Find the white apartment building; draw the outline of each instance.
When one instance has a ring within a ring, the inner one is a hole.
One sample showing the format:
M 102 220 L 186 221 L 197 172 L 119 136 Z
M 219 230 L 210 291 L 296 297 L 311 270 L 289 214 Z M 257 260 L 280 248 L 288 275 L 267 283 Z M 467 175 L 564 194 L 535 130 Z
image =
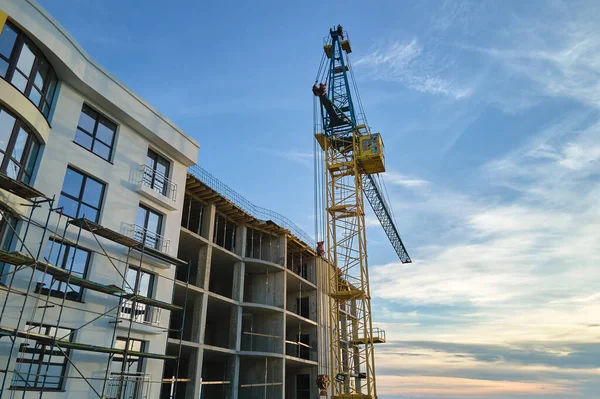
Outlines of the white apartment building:
M 169 385 L 162 382 L 165 362 L 176 362 L 177 354 L 167 353 L 168 326 L 172 312 L 181 315 L 184 309 L 171 305 L 176 269 L 188 266 L 176 260 L 187 170 L 196 160 L 199 144 L 92 60 L 65 29 L 33 0 L 0 0 L 0 189 L 1 243 L 0 262 L 0 398 L 16 397 L 81 398 L 159 398 L 162 389 L 169 398 Z

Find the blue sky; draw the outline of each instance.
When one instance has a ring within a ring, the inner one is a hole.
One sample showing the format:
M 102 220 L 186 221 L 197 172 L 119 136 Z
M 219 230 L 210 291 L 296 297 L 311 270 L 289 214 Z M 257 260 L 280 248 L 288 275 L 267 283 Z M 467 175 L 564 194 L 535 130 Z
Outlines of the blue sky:
M 322 38 L 331 26 L 340 23 L 349 31 L 354 51 L 350 56 L 372 130 L 383 132 L 388 170 L 385 178 L 401 233 L 415 263 L 401 266 L 381 229 L 373 222 L 368 231 L 375 322 L 387 330 L 388 344 L 377 348 L 378 385 L 381 399 L 597 398 L 600 387 L 600 275 L 596 270 L 600 257 L 600 172 L 600 32 L 597 22 L 600 3 L 593 1 L 464 1 L 286 2 L 276 1 L 202 2 L 181 0 L 169 3 L 148 0 L 143 2 L 76 0 L 40 0 L 95 59 L 202 143 L 198 163 L 257 204 L 283 213 L 311 233 L 313 224 L 312 117 L 312 86 L 321 56 Z

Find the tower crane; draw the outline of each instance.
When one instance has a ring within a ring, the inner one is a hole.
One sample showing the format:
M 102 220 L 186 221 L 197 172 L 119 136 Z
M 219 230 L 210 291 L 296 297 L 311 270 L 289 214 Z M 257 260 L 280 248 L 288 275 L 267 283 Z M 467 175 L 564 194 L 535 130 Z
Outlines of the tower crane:
M 330 354 L 327 372 L 319 375 L 317 382 L 323 397 L 331 384 L 331 399 L 377 399 L 374 357 L 374 344 L 385 342 L 385 333 L 372 325 L 364 203 L 366 197 L 402 263 L 411 263 L 410 258 L 396 228 L 392 211 L 382 188 L 379 173 L 385 172 L 384 148 L 381 135 L 371 131 L 364 114 L 348 56 L 352 51 L 347 33 L 338 24 L 324 40 L 324 53 L 313 89 L 315 97 L 315 146 L 315 196 L 317 240 L 321 239 L 316 250 L 329 261 L 329 282 Z

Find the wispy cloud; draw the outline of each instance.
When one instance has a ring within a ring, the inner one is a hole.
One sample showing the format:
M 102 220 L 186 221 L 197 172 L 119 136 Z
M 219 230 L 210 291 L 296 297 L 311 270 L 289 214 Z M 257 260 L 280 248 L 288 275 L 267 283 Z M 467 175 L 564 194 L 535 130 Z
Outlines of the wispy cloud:
M 486 163 L 473 174 L 479 188 L 477 195 L 429 182 L 413 192 L 414 198 L 403 198 L 396 213 L 416 213 L 415 219 L 426 223 L 427 215 L 437 214 L 440 220 L 451 220 L 439 238 L 430 239 L 427 244 L 411 248 L 414 265 L 395 263 L 371 267 L 373 299 L 385 303 L 385 312 L 375 318 L 388 332 L 388 339 L 402 341 L 396 349 L 386 347 L 379 355 L 378 369 L 395 370 L 386 379 L 384 391 L 390 396 L 457 397 L 572 397 L 591 398 L 590 389 L 600 384 L 595 372 L 600 366 L 593 359 L 600 346 L 596 345 L 600 310 L 600 278 L 595 270 L 600 259 L 600 203 L 596 200 L 600 194 L 600 152 L 596 143 L 600 142 L 600 115 L 585 110 L 575 114 L 569 114 L 542 129 L 521 147 Z M 437 321 L 421 314 L 419 310 L 438 306 Z M 406 187 L 391 185 L 391 195 Z M 422 354 L 408 358 L 392 353 Z M 463 312 L 445 314 L 447 309 L 462 309 Z M 413 366 L 412 375 L 398 377 Z M 510 370 L 518 370 L 523 377 L 509 374 Z M 427 344 L 414 343 L 424 339 L 432 340 Z M 434 377 L 446 382 L 435 383 Z
M 353 65 L 358 68 L 363 68 L 371 78 L 386 81 L 392 81 L 400 83 L 413 90 L 424 93 L 447 96 L 456 99 L 460 99 L 471 95 L 471 88 L 463 87 L 445 78 L 439 73 L 432 71 L 438 68 L 431 65 L 436 61 L 432 60 L 433 55 L 415 38 L 407 41 L 394 41 L 390 43 L 383 43 L 378 45 L 369 53 L 359 58 Z
M 600 10 L 600 4 L 593 1 L 582 1 L 575 3 L 554 1 L 546 3 L 535 20 L 515 16 L 506 22 L 501 39 L 482 46 L 464 46 L 466 50 L 471 50 L 488 57 L 491 62 L 505 71 L 497 80 L 502 83 L 495 86 L 496 90 L 489 97 L 492 102 L 496 101 L 508 110 L 517 110 L 527 108 L 539 103 L 542 98 L 567 98 L 595 108 L 600 106 L 600 30 L 594 17 Z
M 295 150 L 280 150 L 264 148 L 258 148 L 258 150 L 264 153 L 272 155 L 283 159 L 289 161 L 295 162 L 300 164 L 306 167 L 312 167 L 313 163 L 314 155 L 311 153 Z
M 393 172 L 384 172 L 383 177 L 384 181 L 391 184 L 408 188 L 413 188 L 426 186 L 428 183 L 428 181 L 421 179 L 410 177 L 400 174 Z

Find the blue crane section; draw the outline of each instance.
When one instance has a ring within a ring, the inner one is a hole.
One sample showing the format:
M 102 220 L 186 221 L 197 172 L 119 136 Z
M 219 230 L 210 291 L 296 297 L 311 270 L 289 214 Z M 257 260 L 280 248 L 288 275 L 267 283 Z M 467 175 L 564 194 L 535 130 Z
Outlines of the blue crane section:
M 391 214 L 390 208 L 382 195 L 379 187 L 372 175 L 366 174 L 362 176 L 363 190 L 373 210 L 389 239 L 401 262 L 404 263 L 411 263 L 411 259 L 402 241 Z

